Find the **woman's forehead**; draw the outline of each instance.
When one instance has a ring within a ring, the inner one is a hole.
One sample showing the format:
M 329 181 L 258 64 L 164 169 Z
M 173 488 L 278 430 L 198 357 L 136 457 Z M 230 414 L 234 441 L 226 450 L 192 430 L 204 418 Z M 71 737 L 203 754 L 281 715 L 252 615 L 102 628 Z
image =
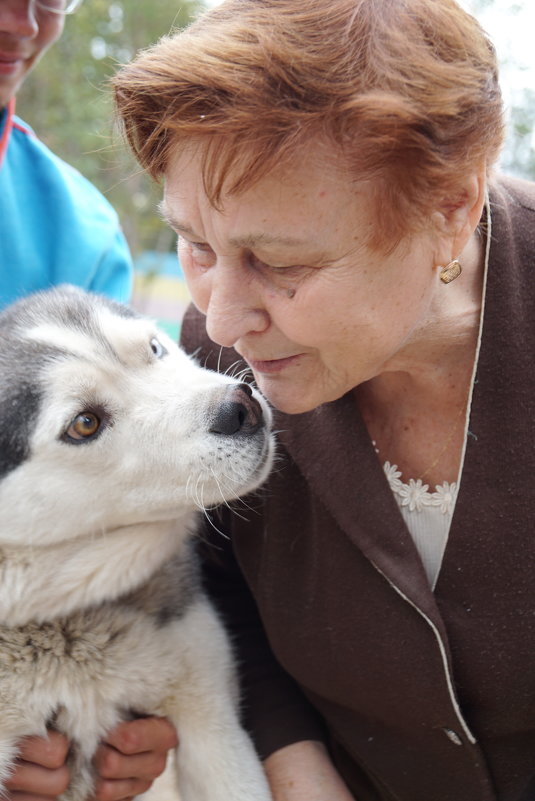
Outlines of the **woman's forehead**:
M 188 234 L 188 228 L 195 229 L 194 217 L 221 215 L 229 222 L 254 224 L 258 231 L 243 232 L 240 236 L 259 236 L 265 241 L 275 236 L 291 246 L 295 238 L 294 227 L 305 227 L 311 223 L 311 234 L 315 225 L 322 221 L 333 223 L 347 209 L 349 213 L 356 204 L 365 202 L 366 186 L 352 180 L 343 158 L 310 143 L 295 153 L 294 157 L 275 167 L 242 192 L 224 193 L 217 205 L 212 203 L 206 191 L 203 169 L 203 148 L 192 146 L 175 150 L 169 162 L 165 177 L 164 199 L 162 209 L 164 216 L 173 227 Z M 270 226 L 277 221 L 277 233 L 270 233 Z M 228 183 L 232 184 L 232 170 L 228 177 Z

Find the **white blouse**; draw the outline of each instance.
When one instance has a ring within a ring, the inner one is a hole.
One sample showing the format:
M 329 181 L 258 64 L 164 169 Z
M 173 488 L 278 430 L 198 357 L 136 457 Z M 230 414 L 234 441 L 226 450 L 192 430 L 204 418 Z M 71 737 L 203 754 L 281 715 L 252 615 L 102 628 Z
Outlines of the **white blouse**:
M 386 461 L 382 466 L 399 508 L 422 560 L 425 571 L 432 589 L 435 587 L 447 541 L 457 495 L 457 484 L 445 482 L 435 486 L 434 491 L 430 491 L 429 485 L 423 483 L 421 479 L 411 479 L 405 484 L 401 479 L 401 474 L 396 465 Z

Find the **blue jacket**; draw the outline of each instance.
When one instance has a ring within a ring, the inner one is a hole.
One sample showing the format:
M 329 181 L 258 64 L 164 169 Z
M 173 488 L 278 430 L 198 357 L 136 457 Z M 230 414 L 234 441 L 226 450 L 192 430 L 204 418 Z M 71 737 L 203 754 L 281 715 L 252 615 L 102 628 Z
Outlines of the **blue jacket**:
M 53 154 L 20 119 L 13 116 L 14 102 L 0 112 L 0 309 L 23 295 L 61 283 L 68 282 L 122 301 L 128 301 L 131 291 L 132 269 L 130 255 L 115 212 L 99 191 L 73 168 Z

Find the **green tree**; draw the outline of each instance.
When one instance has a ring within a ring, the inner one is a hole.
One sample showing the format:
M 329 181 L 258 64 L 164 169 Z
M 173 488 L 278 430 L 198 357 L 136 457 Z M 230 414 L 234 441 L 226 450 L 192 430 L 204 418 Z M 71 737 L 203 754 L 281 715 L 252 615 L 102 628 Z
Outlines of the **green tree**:
M 139 48 L 146 47 L 174 28 L 186 25 L 204 6 L 197 0 L 135 0 L 86 0 L 75 16 L 67 19 L 63 36 L 44 58 L 24 85 L 17 99 L 17 113 L 30 124 L 51 149 L 75 167 L 99 187 L 118 211 L 133 254 L 149 249 L 166 250 L 172 246 L 173 236 L 158 219 L 154 209 L 161 192 L 138 168 L 113 129 L 111 98 L 106 82 L 120 64 L 128 62 Z

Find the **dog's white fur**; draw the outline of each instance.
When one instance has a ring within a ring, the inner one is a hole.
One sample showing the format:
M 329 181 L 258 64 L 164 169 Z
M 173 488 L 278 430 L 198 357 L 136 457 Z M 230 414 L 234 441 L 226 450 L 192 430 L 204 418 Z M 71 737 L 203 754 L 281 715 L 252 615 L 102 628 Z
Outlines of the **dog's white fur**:
M 86 801 L 95 783 L 90 762 L 100 739 L 124 716 L 151 714 L 167 715 L 176 725 L 180 740 L 176 758 L 180 801 L 268 801 L 271 793 L 249 739 L 238 723 L 234 665 L 226 634 L 198 584 L 190 540 L 197 524 L 197 509 L 233 499 L 259 485 L 269 472 L 273 447 L 267 424 L 246 434 L 214 433 L 210 428 L 219 407 L 228 401 L 235 380 L 202 369 L 147 319 L 122 314 L 114 305 L 69 288 L 34 297 L 0 317 L 0 378 L 22 384 L 28 380 L 39 399 L 28 412 L 26 453 L 0 479 L 0 791 L 5 787 L 21 736 L 44 733 L 51 723 L 73 741 L 72 782 L 61 801 Z M 64 435 L 79 413 L 96 409 L 104 422 L 97 436 L 79 444 Z M 78 324 L 60 311 L 75 307 Z M 264 401 L 256 395 L 268 423 L 270 414 Z M 142 797 L 165 800 L 157 790 Z M 17 350 L 15 367 L 6 347 Z

